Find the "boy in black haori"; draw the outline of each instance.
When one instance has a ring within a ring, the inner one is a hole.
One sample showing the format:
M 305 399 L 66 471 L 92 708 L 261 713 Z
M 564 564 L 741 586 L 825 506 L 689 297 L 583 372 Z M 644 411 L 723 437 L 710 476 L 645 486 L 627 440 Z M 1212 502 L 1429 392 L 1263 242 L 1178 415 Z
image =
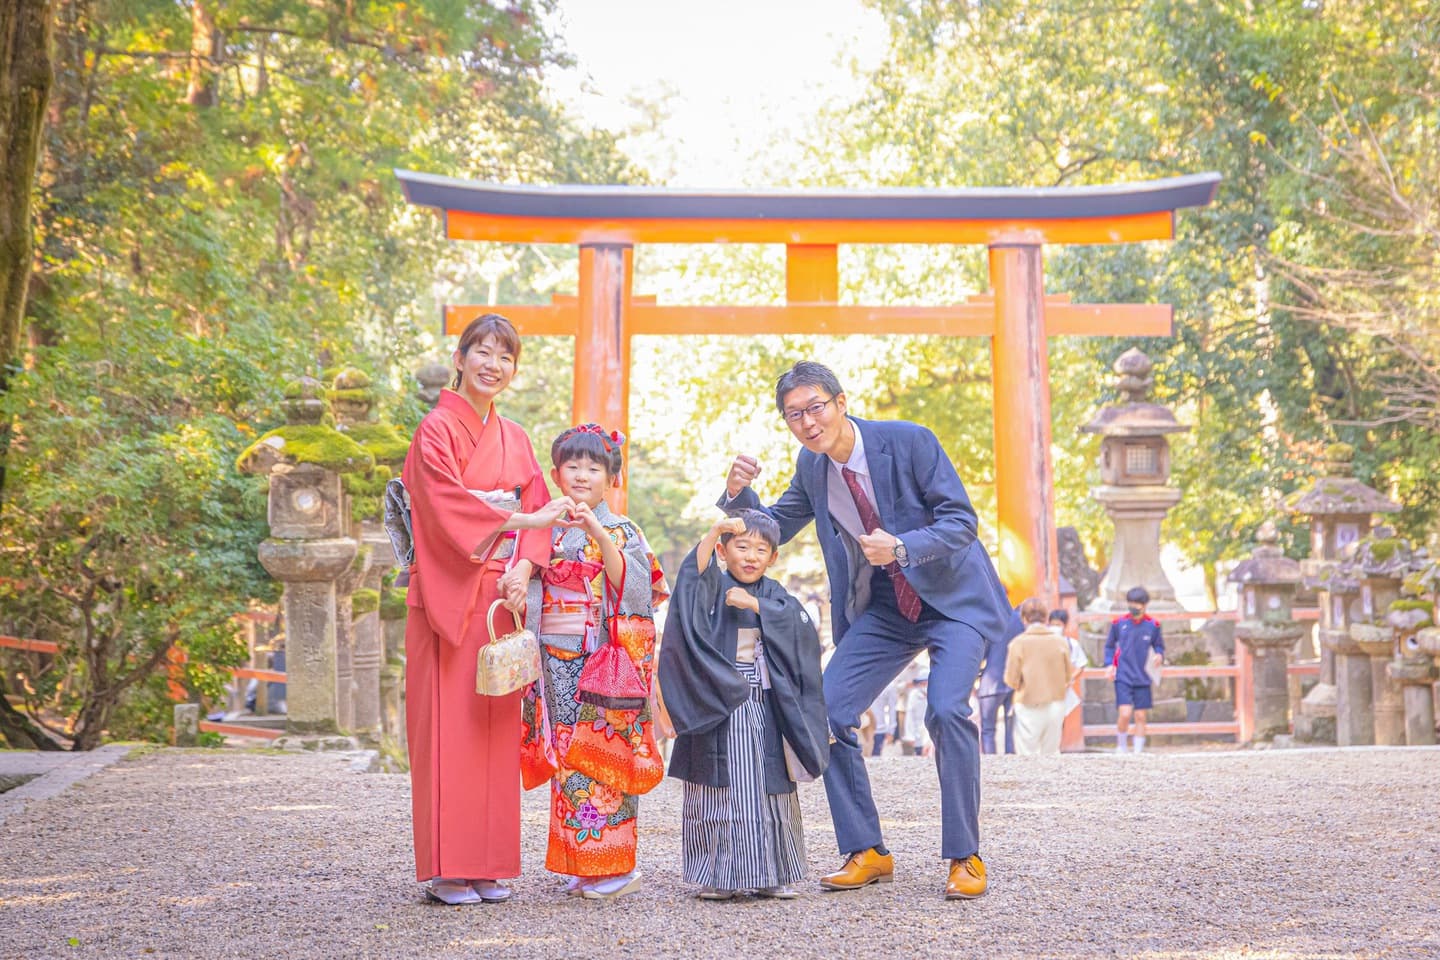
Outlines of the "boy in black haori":
M 775 521 L 759 511 L 747 510 L 716 523 L 685 560 L 675 582 L 659 658 L 659 683 L 676 736 L 668 773 L 685 782 L 682 815 L 683 874 L 686 881 L 701 885 L 700 898 L 724 901 L 747 889 L 767 898 L 792 899 L 798 895 L 791 885 L 803 878 L 806 859 L 795 781 L 818 778 L 828 762 L 828 722 L 822 695 L 820 645 L 814 625 L 797 599 L 765 574 L 778 555 L 779 531 Z

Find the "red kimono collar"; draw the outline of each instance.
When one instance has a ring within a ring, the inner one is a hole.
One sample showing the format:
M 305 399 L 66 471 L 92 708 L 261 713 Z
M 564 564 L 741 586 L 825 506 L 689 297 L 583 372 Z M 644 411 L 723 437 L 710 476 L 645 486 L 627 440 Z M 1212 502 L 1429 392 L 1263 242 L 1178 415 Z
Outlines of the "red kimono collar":
M 447 387 L 442 389 L 437 405 L 443 407 L 458 418 L 477 442 L 487 426 L 496 422 L 496 413 L 492 402 L 486 416 L 482 417 L 465 397 L 453 389 Z

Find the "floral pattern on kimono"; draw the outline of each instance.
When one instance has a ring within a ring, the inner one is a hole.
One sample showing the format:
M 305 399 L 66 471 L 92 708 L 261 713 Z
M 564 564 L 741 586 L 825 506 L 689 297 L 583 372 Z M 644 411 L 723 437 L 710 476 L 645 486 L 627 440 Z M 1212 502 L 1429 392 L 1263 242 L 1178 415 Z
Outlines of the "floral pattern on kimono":
M 669 595 L 663 574 L 639 527 L 601 504 L 595 512 L 624 558 L 624 582 L 617 600 L 604 601 L 605 577 L 600 545 L 579 528 L 556 528 L 550 569 L 560 576 L 539 578 L 531 583 L 531 606 L 538 609 L 544 668 L 544 707 L 548 710 L 557 771 L 551 779 L 551 813 L 546 865 L 552 872 L 581 877 L 601 877 L 627 873 L 635 867 L 638 797 L 612 784 L 621 777 L 595 776 L 611 767 L 618 770 L 655 750 L 649 702 L 639 710 L 611 710 L 578 701 L 578 681 L 589 654 L 610 638 L 609 620 L 616 617 L 616 635 L 649 688 L 655 670 L 654 607 Z M 521 714 L 528 735 L 534 730 L 540 706 L 536 690 L 530 690 Z M 575 768 L 577 732 L 583 745 L 586 773 Z M 577 586 L 577 572 L 583 569 L 595 575 Z

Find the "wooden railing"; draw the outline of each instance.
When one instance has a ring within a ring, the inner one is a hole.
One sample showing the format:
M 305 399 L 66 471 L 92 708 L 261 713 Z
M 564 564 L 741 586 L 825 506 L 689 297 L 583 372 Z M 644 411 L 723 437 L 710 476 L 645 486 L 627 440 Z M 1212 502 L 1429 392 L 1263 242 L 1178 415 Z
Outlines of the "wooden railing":
M 1236 708 L 1236 719 L 1230 721 L 1154 722 L 1147 723 L 1147 734 L 1151 736 L 1190 735 L 1217 735 L 1232 734 L 1239 739 L 1241 730 L 1240 705 L 1237 701 Z M 1210 666 L 1167 666 L 1161 668 L 1161 679 L 1235 679 L 1239 688 L 1241 677 L 1240 665 L 1214 665 Z M 1082 733 L 1087 737 L 1114 736 L 1116 731 L 1114 724 L 1085 724 Z M 1103 667 L 1083 669 L 1081 676 L 1083 680 L 1108 680 L 1108 670 Z
M 241 724 L 203 720 L 199 724 L 199 730 L 229 736 L 250 737 L 259 739 L 272 740 L 284 735 L 284 731 Z M 59 643 L 31 638 L 23 638 L 0 634 L 0 648 L 55 655 L 59 653 Z M 263 682 L 286 683 L 286 672 L 244 667 L 232 669 L 231 673 L 237 681 L 251 679 Z M 274 619 L 274 615 L 252 612 L 246 612 L 238 617 L 254 620 Z
M 1234 683 L 1234 719 L 1225 721 L 1148 722 L 1147 736 L 1231 735 L 1239 742 L 1248 742 L 1254 735 L 1254 707 L 1251 651 L 1243 642 L 1236 641 L 1235 664 L 1221 665 L 1165 666 L 1160 670 L 1162 679 L 1232 679 Z M 1233 611 L 1178 611 L 1148 612 L 1147 616 L 1159 621 L 1202 620 L 1240 620 L 1240 612 Z M 1116 732 L 1114 724 L 1083 724 L 1081 737 L 1113 737 Z M 1303 662 L 1289 665 L 1288 674 L 1293 678 L 1319 675 L 1319 662 Z M 1080 612 L 1071 615 L 1078 622 L 1108 621 L 1117 617 L 1116 613 Z M 1319 608 L 1297 608 L 1292 611 L 1293 619 L 1304 622 L 1319 620 Z M 1107 680 L 1109 676 L 1104 666 L 1087 668 L 1081 673 L 1081 679 Z
M 0 635 L 0 648 L 6 648 L 29 652 L 36 652 L 52 654 L 57 654 L 59 650 L 59 643 L 28 638 L 21 638 L 5 635 Z

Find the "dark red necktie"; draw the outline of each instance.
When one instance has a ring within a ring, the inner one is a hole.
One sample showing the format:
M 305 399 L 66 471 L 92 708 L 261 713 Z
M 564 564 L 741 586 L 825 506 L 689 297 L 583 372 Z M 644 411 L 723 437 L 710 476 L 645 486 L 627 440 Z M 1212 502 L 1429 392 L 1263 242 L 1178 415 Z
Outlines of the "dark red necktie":
M 904 575 L 898 563 L 893 560 L 884 566 L 892 581 L 899 611 L 910 623 L 918 622 L 922 607 L 922 601 Z M 847 467 L 842 467 L 842 476 L 851 494 L 866 532 L 871 533 L 882 527 L 877 511 L 858 482 L 858 475 Z

